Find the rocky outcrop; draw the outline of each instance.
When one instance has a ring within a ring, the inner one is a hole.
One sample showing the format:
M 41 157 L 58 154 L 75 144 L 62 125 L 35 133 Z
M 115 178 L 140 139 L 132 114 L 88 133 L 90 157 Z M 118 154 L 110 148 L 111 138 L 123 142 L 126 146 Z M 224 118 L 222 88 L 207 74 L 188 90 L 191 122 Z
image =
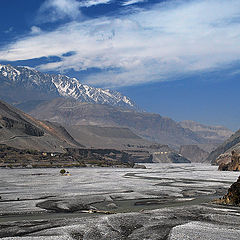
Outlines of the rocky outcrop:
M 54 123 L 40 121 L 19 110 L 8 104 L 0 100 L 0 144 L 6 144 L 6 145 L 22 149 L 32 149 L 42 151 L 63 152 L 65 147 L 84 147 L 80 144 L 66 131 L 66 129 L 58 124 L 52 124 Z
M 214 201 L 216 203 L 229 205 L 240 206 L 240 176 L 239 176 L 237 181 L 231 185 L 229 189 L 228 190 L 227 194 L 222 198 Z
M 223 162 L 218 160 L 223 160 L 225 159 L 225 164 L 230 159 L 229 157 L 227 158 L 224 157 L 224 159 L 221 157 L 222 154 L 231 156 L 231 153 L 233 150 L 237 152 L 240 152 L 240 130 L 239 130 L 236 132 L 228 139 L 222 144 L 209 154 L 209 155 L 206 160 L 214 165 L 218 165 L 222 163 Z
M 200 148 L 196 145 L 182 145 L 180 148 L 179 153 L 183 156 L 188 159 L 192 162 L 197 162 L 201 163 L 206 161 L 206 159 L 209 154 L 209 153 Z
M 230 160 L 232 161 L 228 162 L 225 162 L 229 159 L 229 155 L 224 155 L 220 156 L 220 158 L 222 162 L 220 164 L 218 169 L 222 171 L 240 171 L 240 154 L 236 153 L 238 152 L 232 151 L 232 155 Z M 219 159 L 218 162 L 220 161 Z
M 0 121 L 2 126 L 6 127 L 8 129 L 15 129 L 23 132 L 28 135 L 33 136 L 39 137 L 44 135 L 44 131 L 39 128 L 35 126 L 30 123 L 29 123 L 22 119 L 20 119 L 20 121 L 15 120 L 10 118 L 0 116 Z
M 231 157 L 232 157 L 230 153 L 223 153 L 225 154 L 221 154 L 217 157 L 216 162 L 219 167 L 221 166 L 221 168 L 224 166 L 228 165 L 231 161 Z

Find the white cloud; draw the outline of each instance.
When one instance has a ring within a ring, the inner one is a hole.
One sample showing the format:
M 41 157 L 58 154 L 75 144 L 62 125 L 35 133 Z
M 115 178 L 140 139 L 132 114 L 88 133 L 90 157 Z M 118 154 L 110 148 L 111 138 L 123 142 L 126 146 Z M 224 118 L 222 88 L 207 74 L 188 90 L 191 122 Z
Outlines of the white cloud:
M 82 7 L 89 7 L 101 4 L 107 4 L 113 1 L 111 0 L 84 0 L 86 1 L 82 1 L 81 4 Z
M 31 29 L 31 33 L 34 34 L 38 34 L 42 33 L 42 32 L 41 28 L 40 28 L 36 26 L 32 26 Z
M 75 19 L 79 17 L 81 14 L 79 7 L 80 9 L 80 4 L 81 3 L 76 0 L 46 0 L 42 5 L 39 11 L 38 18 L 37 16 L 37 21 L 42 23 L 47 22 L 54 22 L 60 19 L 63 19 L 67 17 L 71 19 Z
M 101 18 L 80 22 L 75 21 L 63 26 L 52 32 L 44 32 L 35 36 L 30 35 L 7 46 L 0 53 L 1 59 L 10 61 L 23 60 L 48 56 L 61 56 L 62 62 L 50 63 L 39 66 L 40 70 L 53 70 L 62 71 L 72 68 L 76 70 L 81 70 L 89 68 L 112 69 L 88 77 L 85 81 L 94 84 L 106 86 L 122 86 L 131 85 L 153 81 L 163 81 L 176 74 L 188 73 L 194 71 L 200 71 L 219 67 L 240 59 L 240 0 L 204 0 L 200 1 L 179 1 L 155 5 L 153 9 L 139 10 L 128 16 Z M 62 58 L 64 53 L 72 51 L 76 54 Z
M 145 0 L 130 0 L 126 1 L 121 5 L 126 6 L 138 3 L 147 1 Z

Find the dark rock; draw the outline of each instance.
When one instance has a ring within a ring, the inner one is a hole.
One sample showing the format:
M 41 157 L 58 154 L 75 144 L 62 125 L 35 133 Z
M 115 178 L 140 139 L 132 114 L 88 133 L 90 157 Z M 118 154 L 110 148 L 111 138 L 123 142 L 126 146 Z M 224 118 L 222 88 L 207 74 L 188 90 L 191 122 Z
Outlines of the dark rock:
M 44 131 L 30 124 L 25 124 L 24 127 L 25 125 L 25 130 L 24 132 L 29 135 L 34 136 L 35 136 L 39 137 L 44 135 Z
M 240 176 L 239 176 L 237 181 L 231 185 L 229 189 L 228 188 L 228 193 L 221 199 L 215 200 L 214 202 L 216 203 L 229 205 L 240 206 Z
M 229 153 L 227 154 L 231 153 L 232 150 L 234 150 L 238 152 L 240 151 L 240 144 L 239 146 L 240 140 L 240 130 L 239 130 L 236 132 L 228 139 L 222 144 L 213 151 L 211 152 L 207 158 L 207 161 L 210 162 L 215 165 L 221 165 L 219 164 L 223 161 L 219 161 L 218 157 L 222 154 Z M 221 159 L 226 163 L 227 160 L 228 162 L 228 159 Z
M 225 164 L 227 163 L 221 163 L 218 168 L 218 170 L 223 171 L 228 171 L 229 169 L 229 167 L 230 163 Z
M 146 166 L 145 165 L 135 164 L 134 164 L 133 168 L 142 169 L 146 169 Z

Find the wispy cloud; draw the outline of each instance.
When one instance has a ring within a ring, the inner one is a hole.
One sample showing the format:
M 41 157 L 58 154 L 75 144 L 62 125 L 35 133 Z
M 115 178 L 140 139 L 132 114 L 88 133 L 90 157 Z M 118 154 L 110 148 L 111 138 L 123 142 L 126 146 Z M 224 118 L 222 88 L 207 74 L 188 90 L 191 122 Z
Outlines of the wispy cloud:
M 38 66 L 42 70 L 49 70 L 64 71 L 72 68 L 77 71 L 96 67 L 105 71 L 89 76 L 85 81 L 104 86 L 122 86 L 131 85 L 153 81 L 161 81 L 166 80 L 171 76 L 178 74 L 205 70 L 213 68 L 220 68 L 224 65 L 240 59 L 240 2 L 236 0 L 203 0 L 199 1 L 171 1 L 167 3 L 156 5 L 152 9 L 144 10 L 136 10 L 133 14 L 117 17 L 103 17 L 83 22 L 73 21 L 51 32 L 43 32 L 35 36 L 31 34 L 7 46 L 0 52 L 1 59 L 10 61 L 23 60 L 48 56 L 59 56 L 61 61 Z M 74 54 L 65 56 L 66 52 L 74 52 Z
M 138 3 L 147 1 L 145 0 L 130 0 L 126 1 L 121 5 L 126 6 Z
M 10 27 L 6 30 L 3 32 L 7 34 L 12 32 L 13 31 L 13 27 L 12 26 Z
M 34 34 L 41 34 L 42 32 L 41 28 L 40 28 L 36 26 L 32 26 L 31 29 L 31 33 Z
M 63 19 L 67 17 L 71 19 L 75 19 L 81 15 L 80 7 L 80 3 L 76 0 L 45 0 L 40 9 L 37 18 L 37 22 L 41 23 L 48 22 L 54 22 L 60 19 Z
M 107 4 L 113 1 L 114 0 L 86 0 L 84 1 L 83 1 L 79 4 L 83 7 L 89 7 L 101 4 Z

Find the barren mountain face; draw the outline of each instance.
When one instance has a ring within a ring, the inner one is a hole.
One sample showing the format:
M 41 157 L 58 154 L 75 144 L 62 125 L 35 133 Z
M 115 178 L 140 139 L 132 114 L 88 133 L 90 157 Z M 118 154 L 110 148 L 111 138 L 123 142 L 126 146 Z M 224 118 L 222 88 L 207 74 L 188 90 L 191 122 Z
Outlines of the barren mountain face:
M 25 149 L 32 149 L 44 151 L 58 151 L 62 152 L 65 147 L 75 146 L 82 146 L 75 141 L 65 129 L 58 124 L 54 124 L 47 122 L 40 121 L 19 110 L 4 102 L 0 101 L 0 144 L 6 144 L 10 146 Z

